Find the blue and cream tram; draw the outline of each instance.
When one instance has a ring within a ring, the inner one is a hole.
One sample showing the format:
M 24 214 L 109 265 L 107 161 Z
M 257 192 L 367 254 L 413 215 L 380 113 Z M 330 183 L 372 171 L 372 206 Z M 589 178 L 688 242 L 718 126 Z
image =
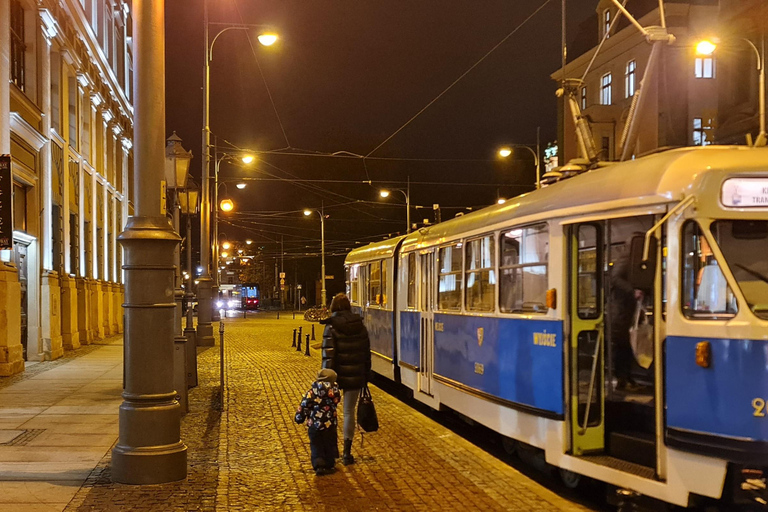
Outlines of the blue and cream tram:
M 593 170 L 486 209 L 350 252 L 346 260 L 348 293 L 355 307 L 360 309 L 370 330 L 375 371 L 410 388 L 417 399 L 436 408 L 444 405 L 500 433 L 508 446 L 539 453 L 573 485 L 581 474 L 683 507 L 705 498 L 754 503 L 767 499 L 765 488 L 768 460 L 768 148 L 708 147 L 673 150 Z

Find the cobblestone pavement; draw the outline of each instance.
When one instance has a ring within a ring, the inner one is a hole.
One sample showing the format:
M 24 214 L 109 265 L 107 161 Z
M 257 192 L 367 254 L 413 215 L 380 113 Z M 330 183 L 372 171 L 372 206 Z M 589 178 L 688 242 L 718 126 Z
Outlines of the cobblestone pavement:
M 65 510 L 268 510 L 349 511 L 390 510 L 407 511 L 458 510 L 567 511 L 588 510 L 561 497 L 397 399 L 376 388 L 372 389 L 381 427 L 379 432 L 356 437 L 353 449 L 357 464 L 339 467 L 335 473 L 317 478 L 311 468 L 306 428 L 293 422 L 294 411 L 320 365 L 319 351 L 313 349 L 310 358 L 290 347 L 293 327 L 304 326 L 304 333 L 311 332 L 311 324 L 298 320 L 268 318 L 263 314 L 253 319 L 227 319 L 225 339 L 227 380 L 223 415 L 215 407 L 218 400 L 218 347 L 199 351 L 199 386 L 190 393 L 190 412 L 182 422 L 182 437 L 189 447 L 189 474 L 186 481 L 161 485 L 134 487 L 110 483 L 108 454 Z

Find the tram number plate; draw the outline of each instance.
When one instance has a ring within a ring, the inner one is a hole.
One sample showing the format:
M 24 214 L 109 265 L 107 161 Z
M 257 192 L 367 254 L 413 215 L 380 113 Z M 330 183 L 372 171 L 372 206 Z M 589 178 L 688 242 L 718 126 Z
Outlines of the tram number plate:
M 752 406 L 754 409 L 753 416 L 758 417 L 766 417 L 766 400 L 761 398 L 756 398 L 752 400 Z

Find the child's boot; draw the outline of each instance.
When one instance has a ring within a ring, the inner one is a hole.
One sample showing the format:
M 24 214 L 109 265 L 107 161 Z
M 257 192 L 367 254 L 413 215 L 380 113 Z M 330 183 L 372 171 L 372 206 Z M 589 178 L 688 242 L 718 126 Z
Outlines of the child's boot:
M 344 439 L 344 444 L 342 461 L 345 466 L 347 465 L 354 464 L 355 460 L 351 453 L 352 439 Z

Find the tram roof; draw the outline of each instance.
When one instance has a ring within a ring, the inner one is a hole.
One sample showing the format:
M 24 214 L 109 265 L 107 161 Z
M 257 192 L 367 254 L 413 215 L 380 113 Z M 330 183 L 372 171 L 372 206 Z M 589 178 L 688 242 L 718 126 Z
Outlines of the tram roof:
M 718 170 L 749 171 L 760 170 L 768 173 L 768 148 L 754 148 L 743 146 L 708 146 L 682 148 L 662 152 L 625 162 L 618 162 L 507 200 L 504 204 L 491 206 L 441 223 L 423 228 L 406 236 L 402 246 L 404 251 L 436 245 L 465 234 L 478 232 L 498 224 L 518 221 L 522 223 L 559 217 L 640 205 L 663 204 L 681 200 L 694 190 L 719 193 L 720 182 L 710 183 L 705 179 L 709 171 Z M 347 263 L 376 259 L 376 249 L 389 243 L 393 251 L 403 236 L 359 248 L 349 253 Z
M 407 237 L 405 235 L 401 235 L 396 237 L 373 243 L 355 249 L 348 254 L 345 260 L 346 265 L 368 261 L 392 257 L 400 241 Z

